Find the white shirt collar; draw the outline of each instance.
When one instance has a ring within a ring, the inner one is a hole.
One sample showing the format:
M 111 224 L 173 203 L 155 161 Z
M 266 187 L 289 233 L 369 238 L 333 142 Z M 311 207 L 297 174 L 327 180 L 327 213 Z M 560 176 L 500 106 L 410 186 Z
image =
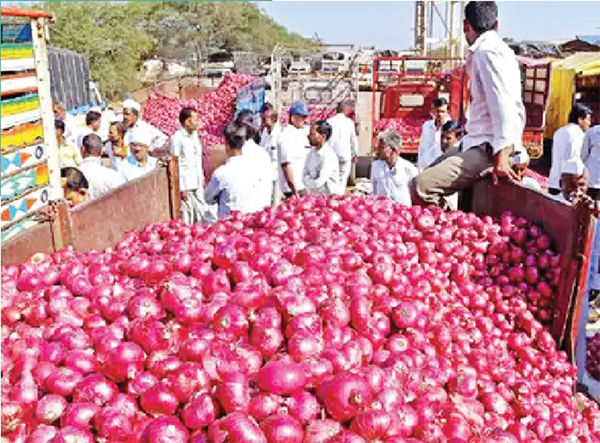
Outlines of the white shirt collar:
M 87 157 L 83 159 L 83 163 L 94 163 L 101 164 L 102 160 L 100 157 Z
M 475 52 L 479 47 L 480 46 L 489 40 L 498 37 L 497 32 L 494 30 L 483 32 L 476 40 L 468 49 L 469 52 Z

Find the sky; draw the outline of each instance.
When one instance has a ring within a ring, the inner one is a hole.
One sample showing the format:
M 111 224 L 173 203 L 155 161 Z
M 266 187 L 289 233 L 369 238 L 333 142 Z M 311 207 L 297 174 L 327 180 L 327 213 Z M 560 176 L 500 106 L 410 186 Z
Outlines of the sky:
M 316 34 L 328 44 L 355 44 L 386 49 L 404 50 L 413 46 L 414 34 L 414 1 L 359 1 L 355 2 L 343 1 L 277 1 L 271 2 L 259 2 L 258 6 L 278 23 L 305 37 L 312 37 Z M 509 37 L 516 40 L 553 41 L 563 41 L 574 39 L 576 35 L 600 35 L 600 1 L 499 1 L 499 31 L 502 37 Z M 434 28 L 441 29 L 441 22 L 434 22 Z

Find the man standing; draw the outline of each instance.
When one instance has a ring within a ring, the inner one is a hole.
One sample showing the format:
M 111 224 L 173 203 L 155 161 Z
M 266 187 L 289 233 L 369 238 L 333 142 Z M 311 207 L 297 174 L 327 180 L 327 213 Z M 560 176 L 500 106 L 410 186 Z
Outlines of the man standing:
M 584 139 L 581 157 L 589 173 L 589 182 L 588 195 L 595 201 L 600 201 L 600 125 L 597 125 L 587 131 Z
M 281 126 L 278 120 L 278 115 L 272 104 L 266 102 L 262 111 L 262 130 L 260 134 L 260 145 L 267 152 L 271 159 L 272 169 L 272 199 L 271 204 L 276 205 L 278 204 L 281 198 L 281 192 L 278 185 L 277 145 L 281 131 Z
M 410 191 L 410 182 L 416 176 L 418 172 L 417 168 L 410 162 L 400 157 L 400 152 L 402 144 L 402 139 L 400 134 L 392 130 L 388 130 L 378 134 L 378 145 L 379 159 L 374 161 L 371 167 L 371 179 L 373 186 L 373 194 L 377 197 L 387 197 L 397 202 L 402 203 L 407 206 L 412 206 Z
M 278 161 L 281 168 L 279 178 L 280 187 L 282 192 L 286 198 L 301 195 L 304 191 L 305 187 L 302 181 L 302 177 L 305 160 L 308 154 L 309 141 L 308 136 L 309 129 L 305 124 L 309 112 L 307 107 L 302 102 L 295 102 L 289 109 L 289 123 L 282 132 L 278 142 Z
M 495 2 L 470 1 L 465 8 L 464 30 L 466 38 L 470 45 L 467 61 L 467 69 L 469 74 L 471 96 L 470 113 L 466 128 L 467 135 L 461 141 L 461 151 L 447 157 L 434 166 L 428 168 L 416 177 L 411 186 L 413 201 L 425 204 L 435 204 L 447 209 L 445 198 L 455 192 L 472 186 L 486 170 L 492 169 L 492 174 L 495 184 L 500 177 L 518 181 L 518 176 L 511 168 L 510 157 L 514 149 L 521 146 L 525 117 L 525 113 L 521 95 L 521 79 L 520 70 L 515 54 L 496 32 L 498 8 Z
M 88 134 L 83 139 L 83 147 L 82 151 L 83 161 L 79 168 L 86 178 L 89 184 L 89 194 L 91 199 L 97 198 L 115 188 L 125 183 L 123 176 L 118 172 L 102 165 L 102 161 L 101 157 L 104 146 L 99 136 L 95 134 Z
M 349 117 L 354 114 L 354 104 L 350 102 L 341 102 L 337 108 L 337 114 L 326 121 L 331 125 L 332 133 L 329 143 L 331 147 L 338 157 L 340 178 L 339 179 L 341 189 L 345 191 L 351 171 L 352 161 L 357 155 L 358 145 L 355 122 Z
M 560 193 L 560 180 L 562 173 L 561 168 L 565 161 L 569 160 L 574 157 L 580 158 L 582 154 L 582 147 L 585 133 L 589 128 L 591 124 L 591 110 L 587 107 L 579 103 L 575 103 L 570 111 L 568 124 L 558 129 L 553 136 L 552 153 L 552 159 L 549 180 L 550 195 L 556 195 Z
M 338 158 L 328 143 L 332 133 L 332 129 L 328 122 L 323 121 L 319 121 L 312 124 L 309 135 L 309 139 L 312 147 L 306 159 L 303 174 L 303 182 L 308 191 L 311 195 L 332 195 L 341 193 L 341 189 L 339 183 L 339 169 Z
M 204 185 L 205 181 L 202 163 L 202 148 L 197 131 L 198 127 L 198 112 L 191 107 L 184 107 L 181 111 L 179 117 L 181 128 L 172 135 L 169 145 L 169 153 L 179 158 L 179 176 L 182 219 L 189 224 L 205 221 L 208 214 L 208 207 L 204 200 Z
M 442 128 L 445 123 L 450 120 L 448 109 L 448 101 L 444 98 L 436 98 L 433 102 L 433 106 L 434 118 L 423 123 L 418 152 L 417 166 L 419 170 L 423 170 L 432 164 L 438 158 L 442 155 L 441 140 Z
M 127 124 L 128 130 L 125 139 L 126 146 L 129 146 L 132 141 L 132 135 L 135 129 L 139 129 L 146 132 L 149 137 L 149 149 L 152 154 L 160 155 L 167 141 L 167 136 L 152 125 L 144 121 L 140 117 L 141 105 L 133 100 L 125 100 L 123 103 L 123 121 Z

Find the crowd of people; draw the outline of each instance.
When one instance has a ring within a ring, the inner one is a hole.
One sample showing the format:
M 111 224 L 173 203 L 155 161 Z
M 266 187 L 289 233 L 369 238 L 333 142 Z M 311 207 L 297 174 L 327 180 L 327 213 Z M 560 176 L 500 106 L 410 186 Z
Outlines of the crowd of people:
M 198 136 L 198 112 L 190 107 L 182 109 L 179 117 L 181 128 L 168 140 L 166 135 L 142 119 L 140 104 L 127 98 L 121 115 L 106 123 L 99 112 L 92 110 L 86 115 L 86 127 L 69 128 L 62 108 L 57 106 L 56 130 L 67 199 L 75 203 L 95 198 L 152 170 L 166 150 L 179 158 L 182 217 L 187 222 L 208 222 L 235 210 L 247 213 L 259 211 L 284 199 L 305 195 L 332 195 L 345 193 L 353 161 L 358 156 L 358 140 L 354 116 L 354 103 L 344 102 L 338 105 L 337 114 L 329 119 L 308 124 L 309 110 L 303 102 L 290 105 L 287 125 L 280 124 L 276 109 L 268 102 L 258 117 L 248 110 L 238 112 L 224 130 L 227 159 L 206 181 L 203 173 L 201 141 Z M 447 209 L 457 209 L 460 193 L 486 174 L 491 174 L 494 181 L 508 179 L 539 192 L 543 192 L 538 182 L 524 175 L 530 159 L 521 143 L 526 113 L 522 102 L 521 73 L 514 53 L 497 34 L 497 5 L 493 2 L 470 2 L 465 9 L 464 33 L 470 46 L 467 57 L 471 96 L 469 119 L 464 127 L 451 119 L 448 101 L 441 97 L 433 100 L 432 119 L 423 124 L 416 166 L 400 156 L 402 149 L 402 134 L 389 130 L 378 134 L 376 158 L 372 163 L 370 175 L 374 196 L 389 198 L 404 204 L 435 204 Z M 589 108 L 577 103 L 573 105 L 568 124 L 554 134 L 549 194 L 569 203 L 576 195 L 587 192 L 595 200 L 600 199 L 600 125 L 590 129 L 592 113 Z

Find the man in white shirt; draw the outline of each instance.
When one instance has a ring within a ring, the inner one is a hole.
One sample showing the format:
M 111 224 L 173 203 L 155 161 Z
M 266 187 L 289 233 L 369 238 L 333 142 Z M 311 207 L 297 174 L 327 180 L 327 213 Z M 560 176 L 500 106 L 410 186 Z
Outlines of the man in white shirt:
M 588 181 L 588 173 L 582 160 L 578 157 L 574 157 L 566 161 L 565 160 L 561 166 L 562 175 L 561 173 L 560 184 L 561 189 L 560 193 L 554 196 L 558 200 L 566 203 L 570 203 L 575 200 L 578 195 L 584 195 L 587 193 Z
M 83 160 L 82 164 L 78 167 L 85 176 L 89 185 L 89 194 L 91 199 L 95 199 L 117 187 L 125 183 L 125 180 L 120 173 L 112 169 L 103 166 L 101 157 L 104 146 L 99 136 L 95 134 L 88 134 L 83 139 L 83 147 L 82 152 Z
M 242 151 L 248 137 L 247 125 L 240 125 L 235 122 L 230 122 L 226 127 L 224 132 L 226 143 L 226 151 L 228 158 L 225 164 L 215 170 L 205 192 L 205 199 L 208 204 L 218 204 L 218 217 L 224 217 L 232 211 L 239 211 L 243 213 L 251 213 L 256 211 L 256 206 L 253 202 L 259 181 L 258 173 L 253 169 L 248 157 Z
M 144 121 L 140 117 L 141 108 L 140 104 L 130 99 L 128 99 L 123 102 L 123 120 L 129 128 L 125 138 L 125 142 L 128 147 L 131 144 L 133 131 L 138 128 L 148 133 L 150 140 L 149 146 L 150 152 L 154 155 L 160 156 L 167 142 L 167 136 L 152 125 Z
M 278 119 L 278 115 L 271 103 L 265 103 L 262 112 L 262 129 L 260 135 L 260 145 L 268 153 L 271 158 L 272 170 L 272 204 L 277 205 L 281 198 L 281 192 L 279 188 L 278 179 L 277 145 L 282 129 Z
M 102 114 L 95 110 L 90 110 L 86 115 L 86 126 L 82 127 L 75 131 L 76 147 L 81 150 L 83 145 L 83 138 L 89 134 L 95 134 L 99 136 L 102 140 L 100 133 L 100 129 L 102 122 Z
M 342 194 L 339 179 L 339 164 L 337 156 L 328 143 L 332 133 L 332 129 L 328 122 L 323 121 L 319 121 L 312 124 L 310 130 L 309 139 L 312 146 L 306 160 L 303 172 L 303 182 L 308 192 L 312 195 L 329 195 Z
M 522 145 L 522 134 L 525 122 L 525 113 L 521 95 L 521 77 L 520 68 L 514 53 L 497 33 L 497 6 L 495 2 L 482 2 L 470 1 L 465 8 L 464 30 L 466 38 L 470 45 L 467 61 L 467 69 L 469 74 L 471 96 L 470 113 L 466 128 L 467 135 L 462 139 L 460 152 L 445 158 L 436 165 L 424 170 L 414 180 L 412 186 L 413 201 L 425 204 L 435 204 L 447 209 L 446 197 L 456 192 L 472 186 L 486 170 L 491 169 L 494 182 L 501 178 L 519 181 L 518 175 L 511 168 L 510 157 L 514 149 Z
M 212 220 L 208 206 L 204 200 L 204 184 L 205 180 L 202 163 L 202 148 L 198 134 L 198 112 L 191 107 L 184 107 L 179 114 L 179 120 L 182 127 L 172 135 L 169 145 L 169 151 L 172 156 L 178 157 L 179 163 L 179 178 L 182 219 L 189 224 L 206 221 L 207 218 Z
M 279 182 L 283 195 L 287 198 L 303 194 L 305 189 L 302 178 L 305 161 L 309 151 L 309 143 L 308 136 L 309 128 L 305 125 L 306 119 L 309 114 L 308 108 L 302 102 L 297 102 L 291 105 L 289 112 L 290 116 L 290 123 L 283 130 L 278 142 L 278 161 L 280 166 L 279 177 Z
M 429 166 L 438 158 L 442 155 L 441 140 L 442 127 L 450 118 L 448 108 L 448 102 L 444 97 L 434 99 L 433 104 L 433 108 L 434 118 L 423 123 L 419 145 L 418 149 L 417 166 L 419 170 L 423 170 Z
M 580 157 L 582 153 L 582 146 L 585 133 L 591 124 L 591 110 L 587 107 L 579 103 L 575 103 L 569 115 L 569 123 L 556 131 L 553 137 L 551 169 L 550 170 L 549 181 L 550 195 L 557 195 L 560 191 L 560 187 L 559 183 L 562 174 L 561 167 L 564 162 L 574 157 Z
M 326 121 L 331 125 L 332 133 L 329 143 L 332 149 L 337 155 L 339 163 L 339 181 L 341 189 L 345 191 L 351 171 L 352 163 L 353 159 L 357 157 L 358 142 L 355 123 L 350 117 L 354 112 L 354 104 L 350 102 L 341 102 L 337 108 L 337 114 Z
M 130 136 L 130 143 L 129 148 L 131 153 L 120 165 L 120 171 L 127 181 L 134 180 L 152 171 L 157 166 L 157 159 L 149 155 L 149 147 L 152 142 L 152 135 L 143 129 L 139 127 L 132 130 Z
M 596 125 L 587 131 L 584 138 L 581 157 L 589 173 L 589 183 L 588 194 L 594 201 L 600 201 L 600 125 Z
M 411 181 L 418 173 L 417 168 L 410 162 L 400 157 L 399 153 L 401 149 L 402 143 L 401 135 L 395 131 L 391 130 L 387 130 L 378 135 L 378 145 L 379 159 L 374 161 L 371 168 L 371 179 L 373 186 L 373 192 L 376 197 L 386 197 L 410 207 L 412 204 L 409 185 Z
M 252 169 L 256 171 L 259 182 L 256 194 L 253 199 L 253 202 L 256 206 L 256 210 L 261 210 L 271 205 L 272 197 L 272 183 L 273 173 L 270 155 L 256 142 L 259 138 L 257 125 L 252 110 L 246 109 L 239 112 L 235 119 L 236 124 L 246 127 L 247 139 L 242 149 L 243 155 L 247 156 L 250 162 Z

